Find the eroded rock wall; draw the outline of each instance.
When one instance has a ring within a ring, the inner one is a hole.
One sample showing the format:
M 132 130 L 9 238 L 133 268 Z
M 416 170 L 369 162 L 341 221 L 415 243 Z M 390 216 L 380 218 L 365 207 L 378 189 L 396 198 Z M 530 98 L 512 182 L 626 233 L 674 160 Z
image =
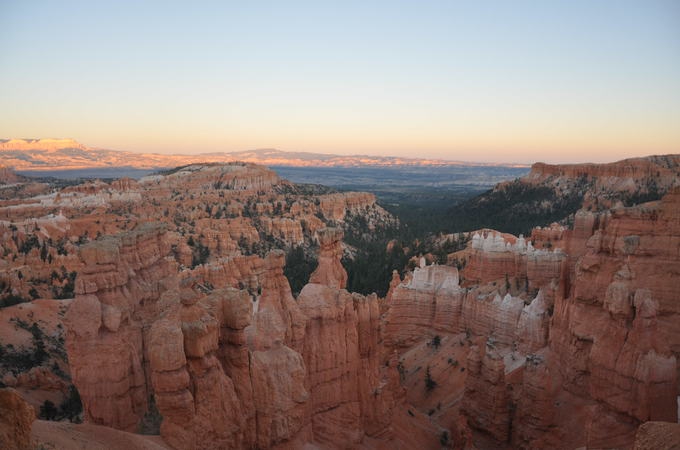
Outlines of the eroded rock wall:
M 579 211 L 571 231 L 557 225 L 532 232 L 533 242 L 485 229 L 475 234 L 468 248 L 454 256 L 467 262 L 460 275 L 462 287 L 458 285 L 457 271 L 453 290 L 427 281 L 449 270 L 451 282 L 454 269 L 431 266 L 418 268 L 400 284 L 391 287 L 386 322 L 386 343 L 404 354 L 426 340 L 433 349 L 435 335 L 452 335 L 464 345 L 466 338 L 476 344 L 468 351 L 467 375 L 460 403 L 454 402 L 450 408 L 461 407 L 465 425 L 458 430 L 461 436 L 469 426 L 481 448 L 500 447 L 535 448 L 572 448 L 583 446 L 602 448 L 630 448 L 639 425 L 650 420 L 676 422 L 679 383 L 680 301 L 676 288 L 680 279 L 680 191 L 675 187 L 660 201 L 629 207 L 619 207 L 599 213 Z
M 298 447 L 312 442 L 329 448 L 348 448 L 368 439 L 390 440 L 395 393 L 399 390 L 395 365 L 385 364 L 386 353 L 382 343 L 378 297 L 351 294 L 343 289 L 347 274 L 340 264 L 342 232 L 331 229 L 319 231 L 321 248 L 320 263 L 315 276 L 295 301 L 283 272 L 284 252 L 272 251 L 265 259 L 245 257 L 178 273 L 164 226 L 144 226 L 133 232 L 93 242 L 81 248 L 80 256 L 86 268 L 77 280 L 77 295 L 67 315 L 67 345 L 74 381 L 83 398 L 85 421 L 133 431 L 155 414 L 162 418 L 160 434 L 169 445 L 181 449 Z M 230 264 L 235 264 L 240 270 L 229 271 Z

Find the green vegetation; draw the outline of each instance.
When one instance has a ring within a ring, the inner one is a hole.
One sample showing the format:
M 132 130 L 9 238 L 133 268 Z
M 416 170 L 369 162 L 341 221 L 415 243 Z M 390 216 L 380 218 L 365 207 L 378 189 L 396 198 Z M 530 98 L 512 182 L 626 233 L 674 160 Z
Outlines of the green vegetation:
M 436 381 L 432 378 L 430 370 L 430 369 L 429 365 L 426 370 L 425 379 L 425 385 L 426 391 L 430 392 L 431 391 L 438 385 Z
M 75 280 L 77 276 L 77 272 L 73 271 L 67 273 L 65 268 L 62 266 L 61 270 L 62 270 L 61 276 L 54 277 L 55 272 L 53 270 L 52 276 L 52 280 L 57 280 L 60 282 L 65 283 L 61 286 L 52 286 L 52 292 L 54 299 L 67 299 L 74 298 L 75 294 L 74 292 L 75 288 Z
M 446 264 L 448 254 L 462 249 L 466 246 L 469 236 L 459 235 L 441 243 L 435 234 L 414 236 L 409 225 L 402 222 L 397 225 L 392 225 L 368 232 L 369 226 L 365 217 L 361 215 L 346 216 L 345 220 L 345 231 L 344 242 L 356 250 L 353 255 L 345 255 L 342 262 L 348 273 L 347 289 L 352 292 L 357 292 L 365 295 L 375 293 L 381 297 L 386 296 L 394 269 L 403 275 L 408 268 L 407 264 L 411 258 L 430 253 L 436 256 L 440 264 Z
M 452 206 L 457 205 L 484 191 L 476 187 L 466 187 L 454 191 L 435 189 L 421 189 L 416 191 L 396 192 L 378 192 L 378 200 L 381 206 L 400 220 L 401 225 L 401 237 L 406 240 L 411 240 L 424 237 L 429 234 L 436 233 L 451 233 L 465 230 L 455 228 L 451 222 Z
M 41 246 L 37 236 L 32 234 L 32 235 L 26 237 L 23 243 L 18 247 L 18 252 L 23 254 L 27 254 L 34 248 L 40 248 Z
M 206 263 L 210 255 L 210 249 L 204 245 L 200 241 L 196 242 L 191 235 L 187 241 L 187 245 L 192 248 L 192 269 L 202 264 Z
M 298 246 L 288 251 L 286 258 L 286 262 L 284 270 L 284 274 L 288 280 L 294 296 L 297 296 L 306 283 L 308 283 L 310 275 L 316 268 L 318 264 L 316 257 L 310 256 L 316 252 L 312 251 L 307 253 L 302 246 Z
M 35 321 L 30 325 L 24 320 L 14 318 L 10 321 L 18 327 L 31 333 L 32 337 L 31 346 L 27 348 L 15 348 L 12 344 L 0 345 L 0 372 L 10 372 L 16 374 L 27 371 L 35 367 L 45 365 L 52 357 L 59 358 L 65 361 L 67 357 L 65 349 L 63 336 L 59 334 L 55 336 L 45 334 Z M 55 373 L 60 374 L 59 365 L 55 362 L 53 368 Z
M 408 261 L 408 255 L 404 250 L 401 244 L 397 242 L 388 249 L 388 243 L 393 236 L 398 236 L 398 230 L 393 228 L 388 229 L 370 236 L 358 231 L 367 229 L 359 226 L 351 226 L 345 236 L 345 242 L 357 249 L 354 258 L 344 257 L 342 262 L 348 273 L 347 290 L 365 294 L 377 293 L 381 298 L 386 295 L 392 275 L 393 270 L 403 271 Z M 357 216 L 351 220 L 360 220 Z
M 336 192 L 338 191 L 330 187 L 319 184 L 305 183 L 298 183 L 292 184 L 282 183 L 274 186 L 274 191 L 279 194 L 288 195 L 317 196 Z
M 49 356 L 46 350 L 45 339 L 45 335 L 35 322 L 30 326 L 24 321 L 18 319 L 13 321 L 17 326 L 31 332 L 32 336 L 32 348 L 27 349 L 23 348 L 19 349 L 15 349 L 13 345 L 9 344 L 5 346 L 0 345 L 0 368 L 6 371 L 16 374 L 30 370 L 30 369 L 41 365 L 48 360 Z
M 68 393 L 58 408 L 56 406 L 51 400 L 45 400 L 40 407 L 39 418 L 45 420 L 53 420 L 58 421 L 66 419 L 72 422 L 81 423 L 82 403 L 78 390 L 74 385 L 70 385 Z
M 440 444 L 443 446 L 447 446 L 449 443 L 449 434 L 446 430 L 442 432 L 440 436 Z
M 665 191 L 659 190 L 655 179 L 649 179 L 645 188 L 633 193 L 626 192 L 623 196 L 622 199 L 624 206 L 631 206 L 635 204 L 645 203 L 646 202 L 660 200 Z
M 141 422 L 140 421 L 138 432 L 144 435 L 160 435 L 160 428 L 163 418 L 158 409 L 153 394 L 149 397 L 148 406 L 148 410 L 144 415 Z
M 55 420 L 57 415 L 58 411 L 54 403 L 49 400 L 45 400 L 43 404 L 40 407 L 39 418 L 45 420 Z
M 479 196 L 463 202 L 449 210 L 449 227 L 456 231 L 469 231 L 482 228 L 491 228 L 517 235 L 521 233 L 528 235 L 533 227 L 548 225 L 553 222 L 559 222 L 576 212 L 582 206 L 583 196 L 588 185 L 587 179 L 582 178 L 571 192 L 559 197 L 552 188 L 541 186 L 532 186 L 516 180 L 499 189 L 492 189 Z
M 469 239 L 467 235 L 458 235 L 443 242 L 437 239 L 437 235 L 431 234 L 414 238 L 407 224 L 401 223 L 397 226 L 389 226 L 367 234 L 368 226 L 363 216 L 346 216 L 345 236 L 343 240 L 357 251 L 352 255 L 345 255 L 342 262 L 348 273 L 347 289 L 352 292 L 357 292 L 366 295 L 374 292 L 381 297 L 386 296 L 394 269 L 403 275 L 409 268 L 407 264 L 411 258 L 430 253 L 435 255 L 440 264 L 446 264 L 448 254 L 465 248 Z
M 9 293 L 0 298 L 0 308 L 12 306 L 21 303 L 29 302 L 31 300 L 21 296 Z

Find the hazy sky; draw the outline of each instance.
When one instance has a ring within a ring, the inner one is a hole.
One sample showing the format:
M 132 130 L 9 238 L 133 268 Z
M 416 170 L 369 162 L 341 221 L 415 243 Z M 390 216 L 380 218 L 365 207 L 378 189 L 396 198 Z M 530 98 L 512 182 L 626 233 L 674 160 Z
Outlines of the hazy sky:
M 227 151 L 271 147 L 287 150 L 420 156 L 477 161 L 607 161 L 646 154 L 680 152 L 680 0 L 657 0 L 406 2 L 348 1 L 274 2 L 28 1 L 0 0 L 0 137 L 72 137 L 88 145 L 123 150 L 163 152 Z

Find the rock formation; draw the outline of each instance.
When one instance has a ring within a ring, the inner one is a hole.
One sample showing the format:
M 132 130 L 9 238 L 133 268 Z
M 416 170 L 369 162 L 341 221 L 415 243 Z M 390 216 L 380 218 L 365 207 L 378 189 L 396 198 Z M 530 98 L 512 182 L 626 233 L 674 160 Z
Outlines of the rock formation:
M 109 363 L 113 369 L 106 374 L 118 396 L 128 397 L 120 419 L 102 418 L 103 422 L 135 427 L 148 402 L 138 379 L 122 372 L 140 374 L 139 363 L 147 358 L 139 348 L 146 324 L 136 313 L 155 314 L 153 306 L 163 288 L 153 287 L 155 276 L 178 278 L 205 292 L 217 288 L 233 287 L 247 290 L 252 297 L 255 310 L 260 312 L 246 336 L 249 345 L 258 350 L 270 349 L 277 341 L 294 339 L 295 309 L 282 272 L 284 255 L 273 256 L 272 250 L 288 251 L 299 246 L 309 258 L 317 245 L 317 234 L 331 219 L 325 218 L 318 192 L 333 215 L 336 227 L 354 232 L 361 222 L 379 231 L 395 219 L 376 204 L 374 196 L 360 193 L 332 193 L 330 189 L 299 186 L 281 179 L 271 170 L 251 164 L 233 163 L 229 164 L 196 164 L 134 180 L 126 178 L 110 182 L 96 180 L 60 187 L 29 181 L 4 168 L 1 174 L 9 184 L 0 189 L 0 253 L 6 257 L 0 258 L 0 308 L 18 303 L 57 313 L 52 307 L 38 308 L 49 299 L 66 307 L 77 293 L 97 296 L 102 307 L 83 298 L 73 309 L 95 316 L 103 308 L 104 329 L 117 334 L 115 345 L 123 350 Z M 49 330 L 39 323 L 40 328 L 56 343 L 47 345 L 48 359 L 37 361 L 31 367 L 0 365 L 0 378 L 31 396 L 27 399 L 36 405 L 48 398 L 58 404 L 63 400 L 53 395 L 56 386 L 66 396 L 71 382 L 62 342 L 56 342 L 64 330 Z M 150 275 L 142 271 L 140 285 L 134 284 L 141 262 L 124 262 L 126 269 L 120 269 L 118 252 L 123 251 L 123 258 L 139 258 L 131 247 L 138 243 L 118 244 L 120 237 L 107 241 L 107 236 L 130 236 L 139 230 L 143 236 L 150 223 L 164 226 L 163 242 L 149 252 L 164 255 L 156 262 L 157 255 L 142 255 L 142 259 L 154 258 Z M 45 316 L 36 311 L 36 320 L 13 309 L 6 311 L 18 314 L 5 320 L 7 331 L 18 327 L 8 319 L 22 319 L 28 328 Z M 14 344 L 16 352 L 32 350 L 31 334 L 21 328 L 18 333 L 26 338 L 21 342 L 3 339 L 0 345 Z M 332 264 L 330 268 L 346 279 L 342 266 Z M 129 335 L 123 338 L 116 328 L 121 326 Z M 136 308 L 137 297 L 142 298 L 143 307 Z M 50 377 L 49 370 L 56 365 L 57 369 Z M 0 326 L 0 336 L 6 334 Z
M 552 371 L 562 376 L 564 389 L 576 396 L 596 400 L 600 406 L 592 412 L 599 416 L 600 424 L 589 431 L 588 442 L 594 445 L 620 445 L 620 436 L 632 436 L 640 423 L 649 420 L 677 421 L 678 369 L 678 301 L 672 285 L 680 266 L 677 250 L 680 240 L 680 223 L 678 217 L 680 201 L 677 190 L 668 194 L 659 202 L 628 208 L 619 208 L 600 216 L 591 236 L 587 241 L 585 252 L 575 263 L 563 296 L 557 295 L 550 335 L 550 347 L 557 357 Z
M 354 446 L 369 438 L 386 441 L 392 438 L 392 414 L 400 391 L 396 367 L 384 361 L 378 297 L 366 297 L 343 290 L 347 275 L 340 262 L 342 232 L 331 228 L 319 231 L 320 252 L 318 269 L 295 302 L 283 273 L 284 253 L 272 251 L 263 261 L 254 256 L 231 283 L 228 278 L 214 278 L 214 289 L 201 293 L 206 267 L 175 277 L 177 265 L 171 257 L 170 235 L 162 226 L 148 226 L 114 237 L 106 237 L 80 248 L 84 269 L 77 279 L 75 299 L 67 315 L 67 343 L 74 381 L 82 396 L 86 421 L 132 431 L 156 408 L 162 419 L 160 434 L 174 448 L 270 448 L 282 445 L 297 447 L 307 442 L 335 449 Z M 248 282 L 248 288 L 240 290 L 227 285 Z
M 420 355 L 418 366 L 405 366 L 407 373 L 445 358 L 438 353 L 449 351 L 449 364 L 456 368 L 461 363 L 451 350 L 439 350 L 442 339 L 460 340 L 461 346 L 472 343 L 465 365 L 468 376 L 450 374 L 464 380 L 465 390 L 458 390 L 459 399 L 446 406 L 453 413 L 437 412 L 460 437 L 470 428 L 475 442 L 483 448 L 512 446 L 518 448 L 630 447 L 639 424 L 651 420 L 676 422 L 679 385 L 678 323 L 680 319 L 674 281 L 680 272 L 680 192 L 675 187 L 660 201 L 629 207 L 621 207 L 599 213 L 580 212 L 571 231 L 557 225 L 533 231 L 531 241 L 485 229 L 474 234 L 468 248 L 453 255 L 466 263 L 459 281 L 455 267 L 422 266 L 389 292 L 391 299 L 385 320 L 386 344 L 399 350 L 410 362 L 424 341 L 432 349 Z M 459 407 L 465 419 L 462 426 L 452 418 Z M 449 379 L 448 386 L 460 386 Z
M 677 398 L 680 393 L 680 308 L 675 287 L 680 271 L 680 190 L 670 178 L 678 166 L 671 157 L 587 171 L 539 166 L 526 182 L 544 184 L 583 176 L 608 192 L 642 195 L 637 189 L 657 170 L 668 176 L 656 187 L 668 191 L 661 200 L 626 208 L 610 195 L 605 203 L 574 214 L 573 225 L 556 224 L 534 229 L 528 239 L 485 229 L 472 232 L 468 247 L 448 256 L 457 266 L 427 264 L 425 259 L 402 279 L 395 271 L 386 300 L 345 291 L 348 277 L 340 259 L 354 250 L 342 243 L 343 231 L 362 223 L 370 230 L 394 222 L 367 194 L 325 193 L 314 198 L 265 168 L 244 164 L 188 166 L 137 181 L 90 182 L 29 198 L 0 199 L 0 251 L 11 256 L 0 261 L 0 300 L 46 297 L 3 309 L 0 324 L 25 323 L 21 328 L 0 327 L 0 335 L 29 341 L 33 333 L 49 337 L 48 351 L 57 350 L 59 312 L 69 307 L 64 320 L 70 375 L 82 398 L 85 422 L 134 432 L 150 426 L 173 448 L 384 448 L 394 445 L 429 448 L 470 445 L 480 448 L 630 448 L 634 442 L 662 442 L 648 421 L 677 422 Z M 307 251 L 319 244 L 318 266 L 296 300 L 284 275 L 285 251 L 299 245 Z M 62 360 L 55 358 L 28 370 L 4 374 L 2 379 L 22 391 L 60 392 L 67 389 L 66 378 L 54 377 L 48 365 Z M 43 328 L 31 332 L 30 318 Z
M 531 171 L 524 179 L 529 182 L 541 182 L 546 180 L 557 181 L 561 179 L 568 181 L 584 177 L 596 179 L 600 185 L 608 183 L 614 188 L 631 189 L 633 185 L 630 180 L 636 180 L 655 178 L 660 178 L 661 184 L 671 187 L 678 183 L 671 181 L 673 177 L 677 176 L 677 172 L 680 168 L 680 157 L 676 155 L 660 155 L 654 156 L 628 159 L 612 163 L 598 164 L 575 164 L 553 165 L 542 163 L 533 163 Z
M 341 242 L 343 235 L 341 230 L 333 228 L 325 228 L 317 232 L 318 240 L 320 249 L 317 269 L 310 275 L 310 283 L 322 284 L 335 289 L 344 289 L 347 281 L 347 274 L 341 263 L 342 251 Z
M 386 319 L 386 338 L 389 346 L 406 347 L 410 346 L 425 336 L 432 336 L 435 331 L 441 329 L 457 333 L 460 327 L 460 313 L 464 294 L 459 287 L 458 272 L 456 268 L 445 266 L 429 266 L 425 267 L 423 262 L 422 267 L 416 268 L 411 278 L 404 281 L 391 292 L 391 299 Z
M 665 422 L 646 422 L 640 426 L 636 434 L 633 450 L 644 450 L 667 449 L 675 450 L 680 449 L 680 424 L 676 424 Z
M 505 366 L 502 356 L 490 344 L 480 349 L 473 347 L 469 354 L 467 366 L 469 371 L 465 388 L 463 407 L 470 426 L 480 429 L 492 436 L 495 441 L 501 443 L 507 442 L 510 430 L 510 398 L 507 391 L 505 376 Z
M 77 279 L 76 297 L 64 318 L 68 332 L 66 341 L 73 380 L 81 394 L 85 416 L 89 422 L 135 432 L 141 418 L 148 410 L 149 392 L 147 382 L 145 335 L 151 319 L 161 313 L 161 293 L 177 285 L 176 268 L 173 262 L 165 257 L 169 249 L 161 226 L 145 226 L 136 231 L 113 237 L 106 237 L 82 247 L 79 254 L 85 266 Z
M 379 308 L 377 298 L 350 294 L 327 285 L 309 283 L 301 292 L 299 298 L 300 307 L 307 318 L 307 323 L 302 351 L 307 366 L 313 431 L 315 440 L 326 446 L 335 447 L 341 442 L 354 445 L 362 441 L 363 435 L 380 436 L 386 433 L 391 422 L 392 392 L 387 388 L 388 382 L 387 371 L 380 363 L 381 353 L 379 345 Z
M 0 389 L 0 448 L 11 450 L 27 450 L 32 448 L 31 441 L 31 427 L 35 418 L 35 411 L 29 404 L 25 402 L 15 390 L 8 388 Z
M 535 226 L 548 226 L 555 221 L 564 226 L 572 222 L 573 216 L 579 210 L 599 212 L 620 206 L 629 206 L 659 199 L 674 187 L 680 185 L 680 154 L 651 156 L 630 159 L 604 164 L 551 165 L 542 163 L 534 164 L 530 173 L 523 177 L 497 184 L 492 190 L 457 205 L 455 214 L 451 218 L 450 225 L 462 231 L 469 231 L 485 227 L 499 229 L 517 234 L 526 233 Z

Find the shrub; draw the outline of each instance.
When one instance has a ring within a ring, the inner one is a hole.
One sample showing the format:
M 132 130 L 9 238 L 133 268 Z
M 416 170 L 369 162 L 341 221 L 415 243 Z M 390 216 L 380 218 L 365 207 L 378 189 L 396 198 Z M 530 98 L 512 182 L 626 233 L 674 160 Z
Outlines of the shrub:
M 440 443 L 443 447 L 444 446 L 448 445 L 449 441 L 449 436 L 448 431 L 444 430 L 440 436 Z
M 40 407 L 39 418 L 45 420 L 55 420 L 57 417 L 58 411 L 54 403 L 49 400 L 45 400 L 43 404 Z
M 79 393 L 77 389 L 74 385 L 70 385 L 68 393 L 66 397 L 60 406 L 60 414 L 62 418 L 65 418 L 72 422 L 80 423 L 80 416 L 82 412 L 82 404 L 81 399 Z
M 163 418 L 156 405 L 154 396 L 151 394 L 148 404 L 148 409 L 139 425 L 139 433 L 145 435 L 156 435 L 160 434 L 160 428 Z
M 292 291 L 295 296 L 301 291 L 305 284 L 307 284 L 311 273 L 316 269 L 318 262 L 316 258 L 307 255 L 301 245 L 290 250 L 286 256 L 286 261 L 284 269 L 284 274 L 288 280 Z
M 9 294 L 1 298 L 0 299 L 0 308 L 12 306 L 20 303 L 24 303 L 30 301 L 30 300 L 24 298 L 18 295 L 10 294 Z
M 426 370 L 425 381 L 425 385 L 427 392 L 431 391 L 437 386 L 437 382 L 432 378 L 429 366 L 428 366 Z

